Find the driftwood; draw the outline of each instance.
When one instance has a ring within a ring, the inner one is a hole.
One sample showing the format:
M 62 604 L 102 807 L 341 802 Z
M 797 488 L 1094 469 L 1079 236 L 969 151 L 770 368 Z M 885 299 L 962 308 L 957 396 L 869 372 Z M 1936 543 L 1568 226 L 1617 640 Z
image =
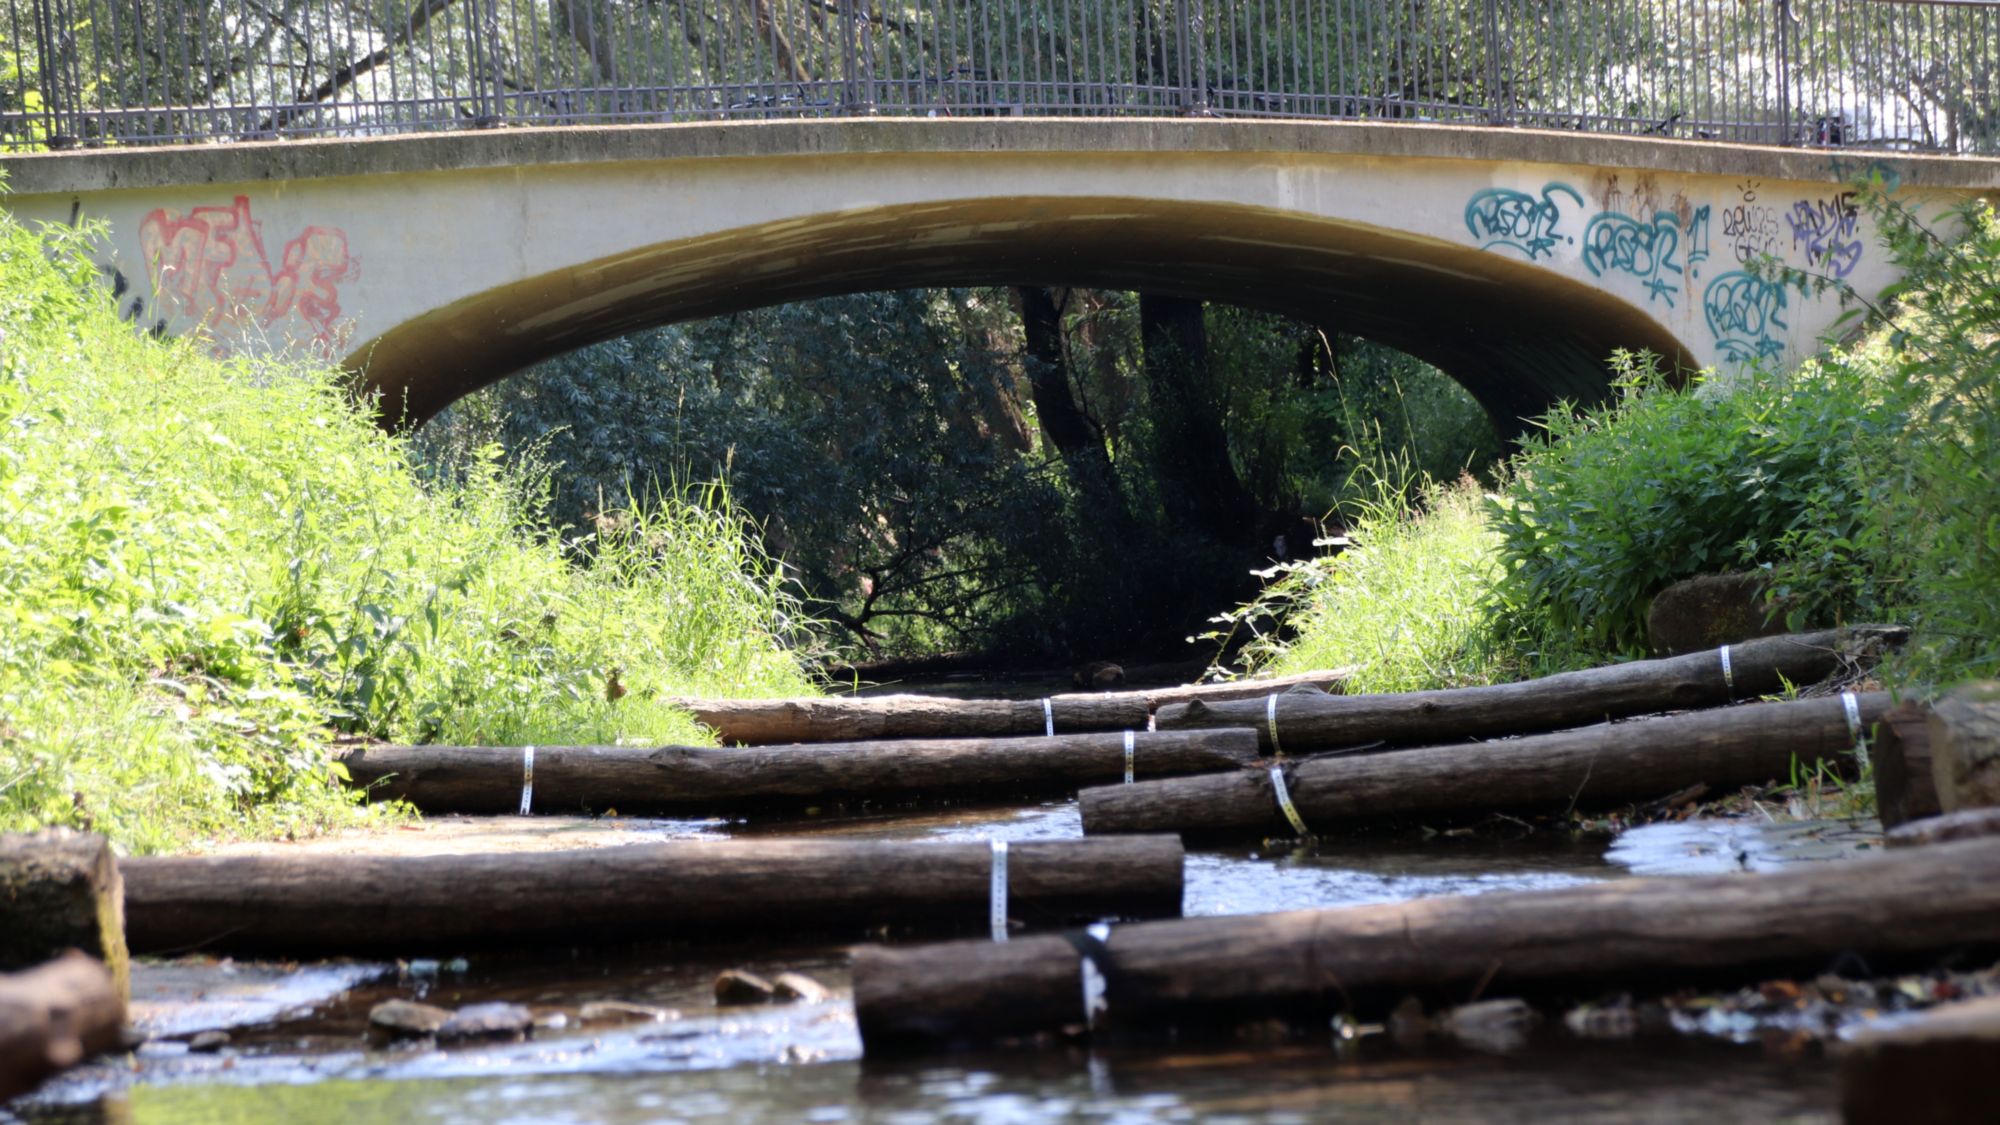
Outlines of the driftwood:
M 24 969 L 47 962 L 70 949 L 78 949 L 103 962 L 110 971 L 120 997 L 129 996 L 129 969 L 124 935 L 122 882 L 109 842 L 101 836 L 51 828 L 37 833 L 0 834 L 0 970 Z
M 1327 831 L 1359 819 L 1410 814 L 1445 814 L 1528 808 L 1605 807 L 1661 797 L 1701 782 L 1720 789 L 1785 777 L 1795 761 L 1804 765 L 1850 753 L 1856 741 L 1842 696 L 1689 713 L 1492 742 L 1372 754 L 1324 755 L 1283 766 L 1289 795 L 1309 831 Z M 1085 833 L 1147 832 L 1296 834 L 1282 814 L 1268 769 L 1086 789 L 1078 796 Z M 1853 696 L 1864 731 L 1891 705 L 1886 692 Z
M 72 951 L 57 959 L 28 971 L 0 976 L 0 1102 L 32 1089 L 45 1078 L 88 1057 L 119 1046 L 125 1015 L 125 1003 L 117 982 L 103 964 L 80 952 Z
M 1656 712 L 1716 706 L 1822 680 L 1871 644 L 1899 642 L 1908 632 L 1900 627 L 1860 626 L 1846 629 L 1759 639 L 1728 647 L 1730 662 L 1726 678 L 1719 650 L 1571 672 L 1518 683 L 1411 693 L 1368 695 L 1280 695 L 1276 702 L 1278 749 L 1292 752 L 1376 743 L 1413 744 L 1556 729 Z M 1253 726 L 1267 748 L 1273 746 L 1266 698 L 1243 702 L 1197 702 L 1160 708 L 1157 718 L 1160 729 Z
M 1762 972 L 1819 971 L 1838 953 L 1888 958 L 2000 943 L 2000 841 L 1983 839 L 1754 875 L 1620 880 L 1551 890 L 1436 898 L 1342 909 L 1179 920 L 1114 928 L 1096 956 L 1107 1004 L 1099 1025 L 1112 1033 L 1201 1028 L 1232 1017 L 1325 1019 L 1343 1009 L 1363 1019 L 1378 1019 L 1407 994 L 1453 1004 L 1471 995 L 1593 995 L 1607 987 L 1682 987 L 1691 975 L 1756 979 Z M 853 985 L 860 1032 L 869 1053 L 985 1042 L 1084 1027 L 1081 939 L 1050 935 L 997 944 L 961 942 L 904 948 L 864 947 L 853 958 Z
M 1913 701 L 1903 701 L 1884 715 L 1870 750 L 1873 759 L 1879 817 L 1885 828 L 1894 828 L 1909 822 L 1934 817 L 1942 812 L 1933 767 L 1928 724 L 1929 706 Z
M 1119 732 L 1032 738 L 834 743 L 779 748 L 617 747 L 534 747 L 532 808 L 541 811 L 603 810 L 705 813 L 862 800 L 884 801 L 979 793 L 986 796 L 1075 791 L 1081 784 L 1120 781 L 1125 771 L 1124 738 Z M 343 761 L 353 782 L 380 798 L 407 798 L 426 811 L 518 812 L 523 794 L 524 750 L 519 747 L 377 747 L 351 752 Z M 1133 776 L 1142 778 L 1239 768 L 1259 760 L 1253 731 L 1133 733 Z
M 1937 793 L 1942 810 L 1948 813 L 1962 809 L 2000 805 L 2000 681 L 1966 684 L 1934 703 L 1928 718 L 1929 737 Z
M 271 856 L 144 858 L 126 861 L 128 938 L 136 953 L 255 950 L 282 954 L 455 949 L 470 945 L 595 944 L 639 939 L 690 940 L 751 935 L 858 935 L 882 928 L 925 932 L 983 930 L 989 913 L 992 853 L 987 844 L 814 840 L 689 841 L 540 853 L 412 856 Z M 1182 848 L 1174 837 L 1134 837 L 1114 840 L 1031 841 L 1011 844 L 1007 861 L 1009 916 L 1024 925 L 1044 926 L 1103 916 L 1178 917 L 1182 895 Z
M 1886 1026 L 1862 1028 L 1838 1048 L 1842 1119 L 1848 1125 L 1945 1125 L 1992 1120 L 1996 1104 L 1992 1076 L 2000 1064 L 2000 995 L 1943 1005 Z
M 1045 713 L 1043 700 L 965 700 L 912 694 L 768 700 L 723 700 L 681 699 L 673 701 L 716 730 L 721 741 L 740 745 L 917 738 L 1034 736 L 1046 734 L 1051 713 L 1056 732 L 1143 730 L 1158 707 L 1190 700 L 1225 700 L 1251 698 L 1304 686 L 1335 692 L 1348 673 L 1330 670 L 1270 679 L 1125 692 L 1056 694 L 1048 698 L 1050 711 Z
M 1952 841 L 1992 837 L 2000 837 L 2000 807 L 1983 807 L 1909 821 L 1897 826 L 1885 834 L 1885 843 L 1891 847 L 1917 847 Z

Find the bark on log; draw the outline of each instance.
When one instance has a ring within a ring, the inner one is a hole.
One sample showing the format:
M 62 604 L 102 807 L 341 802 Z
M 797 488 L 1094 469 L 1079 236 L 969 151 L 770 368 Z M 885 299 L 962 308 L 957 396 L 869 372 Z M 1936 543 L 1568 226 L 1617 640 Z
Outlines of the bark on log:
M 1884 715 L 1872 746 L 1879 816 L 1885 828 L 1894 828 L 1909 822 L 1937 816 L 1942 812 L 1934 774 L 1928 726 L 1929 707 L 1914 701 L 1904 701 Z
M 119 997 L 129 996 L 129 967 L 124 934 L 123 889 L 118 865 L 105 837 L 62 828 L 33 833 L 0 834 L 0 970 L 24 969 L 47 962 L 70 949 L 78 949 L 103 962 L 112 975 Z
M 1935 782 L 1942 811 L 1949 813 L 1966 808 L 2000 805 L 2000 682 L 1990 681 L 1963 685 L 1934 704 L 1928 722 Z
M 1406 994 L 1457 1004 L 1468 995 L 1590 995 L 1610 986 L 1666 989 L 1705 979 L 1824 968 L 1826 959 L 1846 951 L 1884 959 L 2000 943 L 2000 842 L 1985 839 L 1756 875 L 1622 880 L 1551 890 L 1436 898 L 1353 908 L 1159 922 L 1115 928 L 1106 941 L 1104 1026 L 1116 1033 L 1196 1028 L 1232 1017 L 1325 1019 L 1338 1010 L 1377 1019 Z M 852 974 L 858 1021 L 866 1050 L 934 1049 L 1083 1027 L 1079 949 L 1063 936 L 1036 936 L 998 945 L 966 943 L 856 950 Z
M 1048 719 L 1041 700 L 966 700 L 920 695 L 887 695 L 771 700 L 673 700 L 715 731 L 725 744 L 745 745 L 917 738 L 1044 736 Z M 1268 679 L 1112 693 L 1064 693 L 1048 697 L 1056 732 L 1144 730 L 1150 715 L 1162 705 L 1193 700 L 1258 699 L 1301 686 L 1336 692 L 1348 673 L 1341 669 Z
M 1327 831 L 1356 820 L 1410 814 L 1464 813 L 1527 808 L 1603 808 L 1662 796 L 1701 782 L 1720 789 L 1785 777 L 1795 760 L 1804 765 L 1849 754 L 1855 744 L 1842 697 L 1828 697 L 1782 703 L 1761 704 L 1605 725 L 1508 740 L 1374 754 L 1320 756 L 1285 766 L 1287 791 L 1309 831 Z M 1295 834 L 1280 810 L 1268 769 L 1086 789 L 1078 796 L 1086 834 L 1167 831 L 1209 835 L 1229 833 Z M 1891 706 L 1886 692 L 1856 696 L 1864 731 Z
M 1952 841 L 2000 836 L 2000 807 L 1985 807 L 1965 810 L 1907 822 L 1885 833 L 1885 843 L 1891 847 L 1917 847 Z
M 2000 1066 L 2000 995 L 1942 1005 L 1887 1027 L 1862 1028 L 1838 1048 L 1842 1119 L 1848 1125 L 1947 1125 L 1992 1119 L 1996 1107 L 1992 1076 Z
M 90 1056 L 119 1046 L 125 1015 L 125 1000 L 111 972 L 100 962 L 78 951 L 70 951 L 61 957 L 29 971 L 0 976 L 0 1102 L 31 1090 L 47 1077 Z
M 815 840 L 690 841 L 541 853 L 379 857 L 314 855 L 132 859 L 126 862 L 129 939 L 136 952 L 251 950 L 287 954 L 460 949 L 468 945 L 594 944 L 636 939 L 689 940 L 742 936 L 857 935 L 882 929 L 929 932 L 982 930 L 987 922 L 993 856 L 988 844 Z M 1008 860 L 1008 915 L 1022 925 L 1045 926 L 1104 916 L 1149 917 L 1179 916 L 1183 853 L 1177 838 L 1014 842 Z
M 1280 697 L 1277 706 L 1278 748 L 1293 752 L 1381 742 L 1407 744 L 1555 729 L 1661 711 L 1717 706 L 1778 691 L 1786 683 L 1801 685 L 1817 682 L 1853 660 L 1856 652 L 1877 642 L 1899 643 L 1908 630 L 1889 626 L 1857 626 L 1853 628 L 1759 639 L 1729 647 L 1730 673 L 1725 677 L 1719 650 L 1571 672 L 1518 683 L 1400 694 Z M 1234 703 L 1197 702 L 1159 709 L 1159 729 L 1254 726 L 1267 748 L 1272 746 L 1265 699 Z
M 533 808 L 540 811 L 602 810 L 707 813 L 860 800 L 880 801 L 980 793 L 991 797 L 1074 791 L 1082 784 L 1117 782 L 1125 776 L 1124 734 L 1100 733 L 1037 738 L 818 744 L 783 748 L 617 747 L 535 747 L 533 770 Z M 524 793 L 522 747 L 367 747 L 343 759 L 353 783 L 377 797 L 407 799 L 426 811 L 516 812 Z M 1255 735 L 1247 730 L 1132 734 L 1134 775 L 1143 778 L 1242 768 L 1259 760 Z

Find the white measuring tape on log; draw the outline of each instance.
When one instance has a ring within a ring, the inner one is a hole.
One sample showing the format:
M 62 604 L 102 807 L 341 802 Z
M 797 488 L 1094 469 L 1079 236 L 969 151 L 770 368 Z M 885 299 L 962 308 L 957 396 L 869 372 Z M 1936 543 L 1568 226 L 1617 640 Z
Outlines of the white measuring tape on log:
M 1083 1001 L 1083 1010 L 1087 1026 L 1094 1030 L 1099 1028 L 1108 1009 L 1106 976 L 1087 946 L 1080 946 L 1080 973 Z M 1086 932 L 1102 948 L 1108 939 L 1110 928 L 1108 924 L 1098 923 L 1086 927 Z
M 990 915 L 992 938 L 996 943 L 1008 940 L 1008 843 L 1003 840 L 991 840 Z
M 1287 820 L 1300 837 L 1312 836 L 1290 797 L 1281 767 L 1273 766 L 1269 772 L 1278 805 Z
M 1135 779 L 1134 748 L 1134 732 L 1127 730 L 1123 734 L 1124 768 L 1124 783 L 1131 784 Z
M 1869 758 L 1865 740 L 1863 736 L 1863 725 L 1858 698 L 1853 691 L 1842 692 L 1842 702 L 1858 767 L 1865 771 L 1869 766 Z
M 1267 698 L 1266 716 L 1267 720 L 1267 728 L 1271 741 L 1274 754 L 1282 753 L 1278 735 L 1277 720 L 1277 712 L 1278 694 L 1272 693 Z
M 530 815 L 533 796 L 534 746 L 524 746 L 522 764 L 522 787 L 518 814 L 524 816 Z
M 1734 691 L 1733 671 L 1730 654 L 1730 645 L 1722 645 L 1719 650 L 1720 664 L 1726 688 L 1732 700 Z
M 1046 697 L 1041 701 L 1044 713 L 1045 723 L 1045 735 L 1053 738 L 1055 731 L 1053 716 L 1052 701 Z

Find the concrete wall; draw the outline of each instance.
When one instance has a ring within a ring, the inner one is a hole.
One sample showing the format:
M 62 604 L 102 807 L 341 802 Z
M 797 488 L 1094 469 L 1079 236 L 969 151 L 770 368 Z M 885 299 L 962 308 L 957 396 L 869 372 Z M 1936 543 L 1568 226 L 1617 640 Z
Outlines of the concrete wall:
M 1941 158 L 1862 159 L 1837 153 L 1550 133 L 1403 125 L 1211 121 L 861 119 L 506 131 L 338 141 L 38 155 L 0 161 L 14 193 L 4 204 L 27 219 L 107 223 L 98 261 L 131 319 L 170 332 L 205 331 L 218 350 L 297 348 L 345 361 L 417 421 L 470 390 L 568 348 L 676 320 L 827 294 L 913 285 L 1031 283 L 1137 288 L 1269 307 L 1398 345 L 1451 371 L 1503 421 L 1603 390 L 1603 357 L 1614 347 L 1647 347 L 1691 365 L 1721 367 L 1806 354 L 1841 310 L 1835 300 L 1753 278 L 1742 265 L 1766 253 L 1874 293 L 1894 276 L 1843 184 L 1877 163 L 1912 197 L 1940 203 L 2000 185 L 2000 161 Z

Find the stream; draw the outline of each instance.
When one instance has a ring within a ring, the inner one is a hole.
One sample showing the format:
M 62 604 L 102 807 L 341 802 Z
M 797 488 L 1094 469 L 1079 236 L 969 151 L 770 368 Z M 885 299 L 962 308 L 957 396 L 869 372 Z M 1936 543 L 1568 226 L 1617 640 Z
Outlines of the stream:
M 1385 1034 L 1277 1032 L 1197 1046 L 1062 1048 L 885 1060 L 863 1059 L 850 1000 L 843 945 L 752 945 L 738 947 L 636 946 L 391 963 L 258 963 L 200 958 L 142 962 L 134 967 L 134 1025 L 151 1038 L 131 1054 L 86 1064 L 0 1111 L 0 1122 L 518 1121 L 523 1122 L 1234 1122 L 1536 1120 L 1756 1121 L 1837 1119 L 1833 1073 L 1820 1052 L 1754 1029 L 1655 1030 L 1620 1039 L 1586 1038 L 1546 1023 L 1520 1044 L 1481 1050 L 1439 1042 L 1404 1047 Z M 1553 887 L 1633 875 L 1692 875 L 1811 862 L 1874 846 L 1873 824 L 1712 822 L 1660 823 L 1610 839 L 1486 831 L 1470 836 L 1412 832 L 1321 843 L 1314 849 L 1203 848 L 1188 853 L 1184 907 L 1188 915 L 1232 914 Z M 752 825 L 716 820 L 437 817 L 391 844 L 399 850 L 471 850 L 501 839 L 588 839 L 615 825 L 615 841 L 792 835 L 955 840 L 1076 838 L 1082 834 L 1073 800 L 1020 807 L 959 807 L 855 819 Z M 385 1044 L 367 1038 L 369 1008 L 394 997 L 451 1006 L 509 1000 L 536 1012 L 538 1029 L 528 1042 L 447 1047 Z M 824 1003 L 717 1008 L 710 987 L 719 970 L 739 967 L 766 974 L 801 971 L 833 990 Z M 665 1008 L 665 1019 L 585 1024 L 579 1011 L 594 1000 Z M 195 1051 L 189 1042 L 202 1031 L 225 1031 L 227 1042 Z

